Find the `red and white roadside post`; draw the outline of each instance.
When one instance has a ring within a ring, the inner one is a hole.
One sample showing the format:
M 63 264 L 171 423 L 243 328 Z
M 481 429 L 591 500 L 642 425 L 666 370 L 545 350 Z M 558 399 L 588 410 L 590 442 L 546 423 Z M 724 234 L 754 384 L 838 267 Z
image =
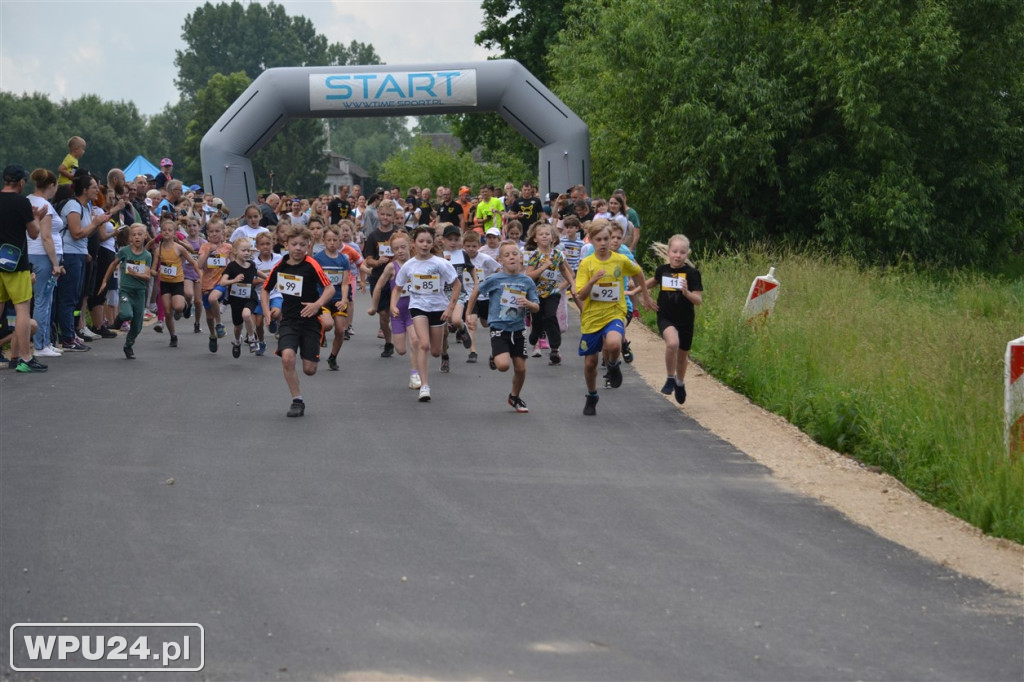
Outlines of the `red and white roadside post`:
M 1024 456 L 1024 336 L 1008 343 L 1005 356 L 1005 408 L 1006 412 L 1005 427 L 1005 437 L 1008 454 L 1011 458 Z
M 780 289 L 780 282 L 774 278 L 775 267 L 771 267 L 767 275 L 756 277 L 751 286 L 744 308 L 744 317 L 748 322 L 755 318 L 765 318 L 773 311 Z

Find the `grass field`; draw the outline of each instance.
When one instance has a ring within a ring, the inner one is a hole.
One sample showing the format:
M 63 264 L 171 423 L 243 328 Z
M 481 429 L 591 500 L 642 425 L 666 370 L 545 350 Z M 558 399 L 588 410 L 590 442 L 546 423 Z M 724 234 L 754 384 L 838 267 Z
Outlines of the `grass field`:
M 928 501 L 997 536 L 1024 543 L 1024 457 L 1011 462 L 1004 447 L 1003 362 L 1007 342 L 1024 334 L 1024 280 L 954 272 L 921 274 L 908 269 L 866 269 L 853 263 L 815 256 L 761 253 L 698 258 L 704 286 L 704 303 L 698 312 L 692 356 L 715 377 L 769 410 L 782 415 L 824 445 L 885 469 Z M 740 312 L 752 280 L 774 266 L 782 289 L 774 314 L 761 323 L 743 323 Z

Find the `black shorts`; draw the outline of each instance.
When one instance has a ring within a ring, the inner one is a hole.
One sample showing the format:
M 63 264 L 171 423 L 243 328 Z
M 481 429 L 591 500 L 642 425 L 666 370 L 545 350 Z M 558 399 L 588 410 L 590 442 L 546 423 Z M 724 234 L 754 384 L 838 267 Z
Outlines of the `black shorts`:
M 161 295 L 181 296 L 185 296 L 184 282 L 160 282 L 160 291 Z
M 277 355 L 281 355 L 283 350 L 290 349 L 297 352 L 304 361 L 319 362 L 319 356 L 323 331 L 318 317 L 284 320 L 280 323 Z
M 674 327 L 677 331 L 679 338 L 679 346 L 680 350 L 691 351 L 694 328 L 693 321 L 680 321 L 658 316 L 657 321 L 659 333 L 663 334 L 664 330 L 670 327 Z
M 390 312 L 391 292 L 391 284 L 390 280 L 383 285 L 377 307 L 377 312 Z M 368 286 L 371 293 L 376 285 L 377 280 L 368 281 Z
M 246 299 L 229 297 L 228 300 L 232 315 L 232 321 L 235 326 L 242 325 L 244 321 L 243 316 L 243 310 L 247 308 L 252 313 L 255 309 L 257 305 L 257 301 L 253 299 Z
M 518 357 L 527 358 L 526 342 L 524 330 L 512 331 L 504 331 L 496 329 L 490 329 L 491 354 L 493 358 L 502 354 L 507 353 L 514 358 Z
M 414 319 L 417 317 L 427 317 L 429 326 L 434 327 L 445 325 L 445 321 L 442 320 L 443 311 L 426 311 L 415 308 L 410 308 L 409 311 L 410 318 Z
M 480 322 L 486 327 L 488 323 L 487 319 L 489 311 L 489 300 L 477 300 L 474 311 L 467 311 L 467 315 L 472 313 L 477 315 Z

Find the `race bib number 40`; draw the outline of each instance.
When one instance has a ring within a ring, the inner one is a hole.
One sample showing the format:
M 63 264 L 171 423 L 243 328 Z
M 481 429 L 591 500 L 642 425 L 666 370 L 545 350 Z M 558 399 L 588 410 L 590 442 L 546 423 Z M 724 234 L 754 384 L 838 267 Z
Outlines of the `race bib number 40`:
M 303 287 L 303 276 L 283 273 L 278 273 L 277 290 L 284 295 L 295 296 L 301 296 Z
M 592 288 L 590 294 L 590 299 L 595 301 L 604 302 L 616 302 L 620 300 L 620 285 L 616 282 L 598 282 Z
M 383 244 L 378 244 L 378 253 L 380 258 L 389 258 L 393 257 L 393 252 L 391 247 L 389 244 L 385 244 L 381 243 Z

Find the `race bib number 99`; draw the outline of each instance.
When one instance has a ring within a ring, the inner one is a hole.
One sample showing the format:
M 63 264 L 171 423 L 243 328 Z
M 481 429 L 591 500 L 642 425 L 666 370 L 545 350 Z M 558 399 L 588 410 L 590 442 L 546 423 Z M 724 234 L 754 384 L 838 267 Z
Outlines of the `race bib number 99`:
M 303 285 L 303 276 L 282 273 L 278 273 L 277 290 L 284 295 L 295 296 L 301 296 Z

